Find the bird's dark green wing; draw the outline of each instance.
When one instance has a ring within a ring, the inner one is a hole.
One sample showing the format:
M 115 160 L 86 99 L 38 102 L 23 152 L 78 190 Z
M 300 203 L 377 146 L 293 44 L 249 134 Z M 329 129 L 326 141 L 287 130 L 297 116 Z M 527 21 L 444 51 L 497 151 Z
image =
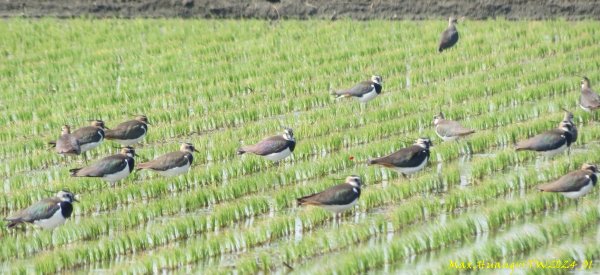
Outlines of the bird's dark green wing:
M 148 162 L 139 164 L 138 167 L 141 168 L 163 171 L 178 167 L 181 167 L 192 163 L 193 159 L 193 155 L 189 153 L 183 152 L 173 152 L 166 154 Z
M 417 145 L 411 146 L 400 150 L 387 156 L 373 160 L 375 164 L 379 164 L 384 166 L 393 167 L 413 167 L 417 166 L 423 162 L 423 160 L 429 156 L 428 150 Z
M 590 180 L 595 181 L 597 180 L 596 175 L 590 172 L 586 171 L 579 170 L 570 173 L 564 176 L 553 182 L 546 184 L 538 186 L 538 190 L 539 189 L 546 192 L 576 192 L 582 190 L 580 189 L 589 184 Z
M 85 167 L 77 171 L 74 175 L 82 177 L 103 177 L 104 175 L 111 174 L 121 171 L 128 165 L 126 161 L 127 157 L 122 155 L 114 155 L 104 158 L 97 162 L 87 167 Z
M 51 217 L 56 211 L 60 209 L 60 200 L 57 198 L 46 198 L 36 203 L 25 209 L 19 211 L 14 214 L 6 219 L 7 221 L 24 222 L 31 222 L 42 219 L 47 219 Z
M 105 131 L 106 136 L 104 137 L 107 139 L 133 139 L 141 136 L 145 134 L 147 130 L 147 124 L 135 120 L 124 122 L 111 129 Z
M 74 132 L 72 134 L 79 142 L 81 144 L 95 143 L 100 141 L 104 136 L 105 135 L 104 130 L 96 127 L 90 126 L 86 127 L 83 127 L 78 129 Z
M 361 190 L 349 184 L 345 183 L 330 188 L 324 191 L 298 199 L 299 202 L 307 204 L 320 205 L 345 205 L 350 203 L 357 199 L 360 195 Z

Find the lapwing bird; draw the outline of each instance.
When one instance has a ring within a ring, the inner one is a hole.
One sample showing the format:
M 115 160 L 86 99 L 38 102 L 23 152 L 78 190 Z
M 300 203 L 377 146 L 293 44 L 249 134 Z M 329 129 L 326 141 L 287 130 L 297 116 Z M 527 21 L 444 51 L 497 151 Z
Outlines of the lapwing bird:
M 49 142 L 49 144 L 55 147 L 57 153 L 63 155 L 80 155 L 81 151 L 80 145 L 76 137 L 71 134 L 69 125 L 63 125 L 62 128 L 61 135 L 58 140 Z
M 72 134 L 77 140 L 80 146 L 81 152 L 82 153 L 86 152 L 95 148 L 99 146 L 103 142 L 105 135 L 104 129 L 107 129 L 104 124 L 103 120 L 91 120 L 91 126 L 83 127 L 76 130 Z
M 459 35 L 455 25 L 459 22 L 456 18 L 452 17 L 450 17 L 448 21 L 448 27 L 442 33 L 440 39 L 439 47 L 438 51 L 441 52 L 447 49 L 452 47 L 457 43 L 459 39 Z
M 370 80 L 364 81 L 359 83 L 350 89 L 338 91 L 332 93 L 338 98 L 348 97 L 352 97 L 356 98 L 359 102 L 364 103 L 368 102 L 376 97 L 381 93 L 382 89 L 382 77 L 378 75 L 373 75 Z
M 572 126 L 570 122 L 562 121 L 558 128 L 548 131 L 518 143 L 515 148 L 518 151 L 525 150 L 536 151 L 541 153 L 547 157 L 551 157 L 565 151 L 571 144 L 573 140 L 573 136 L 571 132 Z
M 581 81 L 581 84 L 580 107 L 587 112 L 590 112 L 599 108 L 600 108 L 600 96 L 595 92 L 591 88 L 590 81 L 585 75 Z
M 148 131 L 148 127 L 149 123 L 147 117 L 143 115 L 138 115 L 140 116 L 136 116 L 134 120 L 127 121 L 122 123 L 111 129 L 105 130 L 105 138 L 108 140 L 113 140 L 118 143 L 124 146 L 130 146 L 135 144 L 141 141 L 146 135 Z
M 272 161 L 276 162 L 281 160 L 289 156 L 293 152 L 296 145 L 296 141 L 293 134 L 293 130 L 289 128 L 285 128 L 284 133 L 280 135 L 268 137 L 253 145 L 244 146 L 240 148 L 237 152 L 237 154 L 241 155 L 245 153 L 252 153 L 256 155 L 262 156 Z
M 559 193 L 568 198 L 577 199 L 584 196 L 590 192 L 597 183 L 597 175 L 598 171 L 596 165 L 590 164 L 583 164 L 580 170 L 573 171 L 553 182 L 537 186 L 537 189 L 543 192 L 552 192 Z
M 8 222 L 7 228 L 11 228 L 23 223 L 30 223 L 45 229 L 53 229 L 65 223 L 65 222 L 71 215 L 73 211 L 73 203 L 77 201 L 73 193 L 66 191 L 59 191 L 55 197 L 47 198 L 37 202 L 25 209 L 21 210 L 4 219 Z
M 313 205 L 321 207 L 331 212 L 336 216 L 340 213 L 354 206 L 360 198 L 362 181 L 359 176 L 353 175 L 346 178 L 345 183 L 332 187 L 324 191 L 297 199 L 298 206 L 307 205 Z
M 566 112 L 565 113 L 563 119 L 563 121 L 568 122 L 571 124 L 571 129 L 572 139 L 571 143 L 575 143 L 577 140 L 578 134 L 578 130 L 574 121 L 574 114 L 571 112 L 565 109 L 562 110 Z M 560 123 L 559 126 L 560 128 Z
M 125 178 L 133 171 L 135 163 L 134 160 L 134 156 L 137 156 L 134 149 L 130 147 L 121 148 L 121 152 L 118 154 L 106 157 L 96 162 L 89 166 L 82 168 L 76 168 L 70 170 L 72 177 L 98 177 L 105 181 L 110 182 L 112 187 L 118 181 Z
M 435 116 L 434 115 L 434 120 L 435 132 L 442 140 L 447 141 L 451 141 L 471 134 L 475 132 L 474 130 L 461 126 L 458 122 L 450 120 L 446 120 L 443 113 L 441 112 Z
M 424 168 L 426 165 L 430 156 L 430 148 L 433 144 L 429 138 L 419 138 L 412 146 L 401 149 L 387 156 L 369 160 L 368 165 L 379 165 L 393 169 L 400 173 L 404 176 L 416 173 Z
M 192 164 L 193 160 L 193 152 L 198 152 L 191 143 L 183 143 L 180 147 L 180 151 L 176 152 L 172 152 L 161 156 L 151 161 L 143 163 L 138 164 L 136 169 L 146 169 L 154 171 L 158 173 L 163 176 L 170 177 L 177 176 L 182 174 L 188 172 Z

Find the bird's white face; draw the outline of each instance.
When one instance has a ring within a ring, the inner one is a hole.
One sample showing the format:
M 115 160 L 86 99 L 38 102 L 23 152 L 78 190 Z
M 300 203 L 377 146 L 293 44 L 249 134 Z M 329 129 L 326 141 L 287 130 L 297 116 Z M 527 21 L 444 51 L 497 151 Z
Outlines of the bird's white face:
M 371 78 L 372 83 L 373 82 L 381 85 L 382 81 L 382 77 L 377 75 L 373 75 Z
M 420 146 L 426 149 L 428 149 L 432 144 L 431 140 L 427 138 L 419 138 L 415 143 L 415 144 Z
M 192 144 L 188 143 L 183 143 L 180 147 L 180 151 L 186 152 L 190 152 L 191 153 L 197 150 L 195 148 Z
M 66 191 L 59 191 L 56 196 L 62 201 L 65 202 L 72 202 L 76 201 L 74 194 Z
M 61 130 L 62 132 L 62 134 L 70 134 L 70 127 L 67 125 L 63 125 Z
M 293 133 L 293 130 L 289 128 L 286 128 L 284 131 L 283 135 L 284 139 L 292 141 L 296 141 L 295 140 Z
M 585 78 L 581 80 L 581 88 L 589 88 L 590 86 L 589 80 L 586 78 Z
M 559 126 L 560 129 L 564 131 L 569 132 L 572 130 L 572 126 L 570 122 L 566 121 L 562 121 Z
M 132 157 L 132 159 L 135 155 L 136 157 L 135 151 L 134 149 L 130 147 L 126 147 L 121 150 L 121 153 L 128 156 L 128 157 Z
M 349 176 L 348 178 L 347 176 L 346 182 L 354 187 L 360 188 L 362 183 L 360 177 L 356 176 Z

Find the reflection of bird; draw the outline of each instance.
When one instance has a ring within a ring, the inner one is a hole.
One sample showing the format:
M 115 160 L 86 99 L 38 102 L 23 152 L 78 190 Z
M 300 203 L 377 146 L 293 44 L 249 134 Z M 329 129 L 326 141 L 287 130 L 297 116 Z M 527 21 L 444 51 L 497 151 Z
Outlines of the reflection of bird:
M 527 150 L 540 152 L 544 155 L 550 157 L 563 152 L 571 145 L 573 136 L 571 132 L 572 127 L 571 123 L 563 121 L 558 128 L 550 130 L 518 143 L 515 147 L 517 151 L 523 150 Z
M 354 206 L 357 202 L 360 196 L 362 183 L 360 177 L 353 175 L 346 178 L 345 183 L 335 186 L 318 193 L 296 199 L 299 206 L 306 205 L 315 205 L 323 208 L 335 214 L 336 215 Z
M 600 108 L 600 96 L 595 92 L 591 88 L 590 81 L 585 75 L 581 81 L 581 84 L 580 106 L 584 111 L 590 112 L 599 108 Z
M 559 193 L 568 198 L 577 199 L 584 196 L 591 191 L 597 182 L 597 178 L 596 174 L 598 171 L 596 166 L 592 164 L 583 164 L 580 170 L 573 171 L 553 182 L 537 186 L 540 191 L 547 192 L 554 192 Z
M 118 154 L 106 157 L 96 162 L 89 166 L 82 168 L 76 168 L 70 170 L 72 177 L 99 177 L 103 180 L 110 182 L 113 187 L 114 183 L 128 176 L 134 170 L 134 156 L 136 156 L 134 148 L 126 147 L 121 149 L 120 155 Z
M 348 97 L 354 97 L 363 104 L 375 98 L 381 93 L 382 89 L 382 77 L 377 75 L 373 75 L 370 80 L 364 81 L 359 83 L 350 89 L 338 91 L 333 93 L 337 98 Z
M 450 17 L 448 21 L 448 25 L 447 29 L 443 31 L 441 35 L 440 40 L 438 51 L 440 52 L 453 46 L 458 42 L 459 36 L 458 32 L 456 28 L 456 24 L 458 23 L 457 19 L 453 17 Z
M 183 143 L 180 147 L 180 151 L 168 153 L 148 162 L 138 164 L 136 169 L 148 169 L 156 172 L 163 176 L 171 177 L 180 175 L 189 171 L 193 161 L 193 152 L 197 152 L 193 145 L 189 143 Z
M 127 121 L 122 123 L 111 129 L 105 131 L 105 138 L 109 140 L 113 140 L 118 143 L 124 146 L 130 146 L 139 142 L 144 138 L 148 131 L 148 127 L 149 123 L 147 117 L 143 115 L 139 115 L 133 120 Z
M 427 138 L 419 138 L 412 146 L 402 149 L 387 156 L 375 159 L 369 160 L 367 164 L 371 165 L 375 164 L 394 169 L 404 175 L 413 174 L 423 169 L 426 165 L 430 155 L 430 147 L 432 146 L 432 142 Z
M 47 198 L 37 202 L 25 209 L 19 211 L 9 217 L 5 218 L 8 223 L 8 229 L 22 223 L 31 223 L 45 229 L 53 229 L 65 223 L 66 219 L 70 217 L 73 211 L 72 203 L 77 201 L 73 193 L 66 191 L 59 191 L 55 197 Z
M 450 120 L 446 120 L 443 113 L 441 111 L 438 115 L 434 116 L 434 122 L 436 134 L 445 141 L 449 141 L 458 139 L 459 137 L 463 137 L 471 134 L 475 132 L 474 130 L 466 128 L 459 124 L 458 122 Z
M 237 153 L 241 155 L 245 153 L 251 153 L 262 156 L 272 161 L 276 162 L 285 158 L 289 156 L 294 150 L 296 143 L 293 132 L 293 130 L 289 128 L 285 128 L 283 134 L 274 136 L 268 137 L 253 145 L 244 146 L 239 149 Z
M 49 143 L 55 145 L 56 153 L 63 155 L 78 155 L 82 152 L 77 138 L 70 133 L 70 127 L 67 125 L 63 125 L 62 130 L 61 136 L 59 138 L 56 142 L 51 142 Z

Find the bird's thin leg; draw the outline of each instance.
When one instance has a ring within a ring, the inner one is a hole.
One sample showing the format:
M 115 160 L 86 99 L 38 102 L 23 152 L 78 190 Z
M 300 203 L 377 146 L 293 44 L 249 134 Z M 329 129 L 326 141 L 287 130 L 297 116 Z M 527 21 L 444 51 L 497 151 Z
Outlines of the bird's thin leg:
M 84 160 L 86 165 L 88 165 L 88 160 L 87 153 L 84 153 Z
M 575 201 L 576 207 L 576 212 L 578 212 L 578 209 L 579 199 L 578 197 Z

